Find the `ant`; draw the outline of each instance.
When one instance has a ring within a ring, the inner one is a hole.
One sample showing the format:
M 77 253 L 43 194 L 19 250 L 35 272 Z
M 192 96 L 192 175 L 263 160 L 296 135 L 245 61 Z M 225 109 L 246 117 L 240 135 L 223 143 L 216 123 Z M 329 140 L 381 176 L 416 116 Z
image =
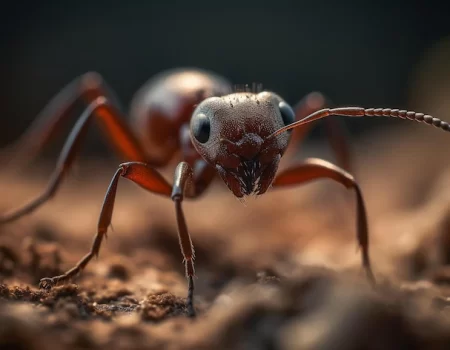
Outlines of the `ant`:
M 348 171 L 350 166 L 344 138 L 337 132 L 329 133 L 330 141 L 338 159 L 339 167 L 325 160 L 312 158 L 276 173 L 282 157 L 304 138 L 313 121 L 333 115 L 352 117 L 376 116 L 395 117 L 423 122 L 450 132 L 448 123 L 421 113 L 395 109 L 368 109 L 357 107 L 325 108 L 326 99 L 320 93 L 310 93 L 294 109 L 277 94 L 263 90 L 260 84 L 235 88 L 225 79 L 211 72 L 198 69 L 177 69 L 161 73 L 144 85 L 133 98 L 130 112 L 134 129 L 125 123 L 113 92 L 98 73 L 85 73 L 63 89 L 45 108 L 21 138 L 10 147 L 16 159 L 31 157 L 50 141 L 74 110 L 78 101 L 85 101 L 87 107 L 77 121 L 65 143 L 47 188 L 41 195 L 21 207 L 0 216 L 0 223 L 13 221 L 33 211 L 53 197 L 73 163 L 91 120 L 97 121 L 117 153 L 128 162 L 119 165 L 108 187 L 100 214 L 97 231 L 90 251 L 71 269 L 59 276 L 41 279 L 39 287 L 48 289 L 60 282 L 65 282 L 83 270 L 94 256 L 98 256 L 102 240 L 110 226 L 119 179 L 124 176 L 146 190 L 172 199 L 175 206 L 179 240 L 188 281 L 187 314 L 195 317 L 194 298 L 194 250 L 181 205 L 184 198 L 194 199 L 201 196 L 218 174 L 236 197 L 240 198 L 253 194 L 262 196 L 270 187 L 281 188 L 291 185 L 300 185 L 316 179 L 329 178 L 354 191 L 356 198 L 357 239 L 361 250 L 362 264 L 370 282 L 375 283 L 369 257 L 369 242 L 367 218 L 363 196 L 359 185 Z M 172 185 L 155 169 L 168 164 L 176 156 L 182 160 L 176 168 Z M 330 124 L 330 130 L 337 131 L 336 124 Z

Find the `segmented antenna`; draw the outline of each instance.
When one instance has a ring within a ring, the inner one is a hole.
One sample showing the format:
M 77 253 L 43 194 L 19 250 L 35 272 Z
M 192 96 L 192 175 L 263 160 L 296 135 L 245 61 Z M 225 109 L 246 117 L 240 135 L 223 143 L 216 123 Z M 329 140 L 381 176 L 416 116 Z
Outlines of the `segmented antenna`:
M 425 123 L 442 129 L 448 132 L 450 131 L 450 124 L 437 118 L 425 114 L 412 111 L 384 108 L 386 109 L 376 108 L 378 109 L 371 108 L 367 109 L 364 109 L 364 116 L 378 116 L 397 117 L 403 119 L 407 119 Z
M 449 123 L 425 114 L 412 111 L 403 110 L 386 108 L 371 108 L 367 109 L 358 107 L 342 107 L 344 108 L 323 109 L 313 113 L 306 117 L 298 121 L 281 128 L 269 136 L 269 138 L 276 136 L 288 130 L 332 115 L 349 117 L 378 116 L 391 117 L 403 119 L 407 119 L 432 125 L 445 131 L 450 132 L 450 127 Z

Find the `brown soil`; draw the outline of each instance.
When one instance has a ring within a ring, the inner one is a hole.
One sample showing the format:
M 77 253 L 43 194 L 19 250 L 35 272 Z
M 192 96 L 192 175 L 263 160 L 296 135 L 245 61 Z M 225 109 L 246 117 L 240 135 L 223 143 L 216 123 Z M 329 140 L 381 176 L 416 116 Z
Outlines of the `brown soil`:
M 196 251 L 196 319 L 187 319 L 185 307 L 186 284 L 177 238 L 174 212 L 171 201 L 145 192 L 124 180 L 120 184 L 111 230 L 100 254 L 72 284 L 62 285 L 47 291 L 37 289 L 39 279 L 61 273 L 71 267 L 89 249 L 104 194 L 115 167 L 110 163 L 81 162 L 53 200 L 31 215 L 0 227 L 0 349 L 424 349 L 450 349 L 450 191 L 449 138 L 445 133 L 423 126 L 405 127 L 367 137 L 354 143 L 355 171 L 365 196 L 369 215 L 372 263 L 379 285 L 375 290 L 365 280 L 356 248 L 353 195 L 338 184 L 322 181 L 302 187 L 267 194 L 241 204 L 218 180 L 203 199 L 185 203 L 185 212 Z M 44 188 L 50 169 L 43 166 L 31 168 L 29 174 L 2 174 L 0 178 L 0 211 L 17 206 Z M 325 149 L 313 147 L 302 153 L 329 158 Z

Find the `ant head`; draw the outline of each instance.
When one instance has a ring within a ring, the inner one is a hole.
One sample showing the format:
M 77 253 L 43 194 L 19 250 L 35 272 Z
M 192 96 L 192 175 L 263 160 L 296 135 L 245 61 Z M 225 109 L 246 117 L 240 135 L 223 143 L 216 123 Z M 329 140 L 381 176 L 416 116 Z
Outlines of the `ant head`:
M 192 116 L 190 124 L 192 142 L 199 153 L 208 163 L 216 168 L 221 177 L 236 197 L 253 194 L 263 194 L 271 184 L 277 171 L 280 159 L 288 144 L 290 133 L 283 133 L 275 137 L 268 137 L 280 128 L 292 123 L 295 118 L 294 110 L 280 97 L 272 92 L 262 92 L 257 94 L 248 92 L 230 94 L 222 97 L 210 97 L 197 106 Z

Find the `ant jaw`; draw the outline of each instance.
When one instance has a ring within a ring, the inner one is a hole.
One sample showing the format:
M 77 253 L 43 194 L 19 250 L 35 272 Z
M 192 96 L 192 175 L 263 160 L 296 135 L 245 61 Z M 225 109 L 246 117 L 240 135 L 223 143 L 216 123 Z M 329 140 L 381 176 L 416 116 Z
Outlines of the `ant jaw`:
M 244 194 L 241 187 L 239 178 L 235 175 L 235 173 L 225 169 L 221 165 L 217 164 L 215 165 L 216 169 L 218 173 L 224 182 L 237 198 L 241 198 L 245 195 Z
M 237 168 L 224 168 L 221 164 L 216 164 L 216 168 L 221 178 L 237 198 L 241 198 L 252 194 L 259 195 L 265 193 L 273 181 L 276 173 L 281 155 L 276 155 L 269 164 L 262 164 L 257 156 L 250 160 L 242 160 Z
M 281 158 L 281 154 L 276 154 L 278 155 L 273 156 L 270 162 L 266 166 L 259 181 L 259 190 L 257 194 L 259 195 L 264 194 L 271 185 L 274 179 L 277 172 L 279 163 Z
M 241 198 L 252 194 L 259 195 L 265 193 L 272 183 L 274 179 L 282 153 L 284 152 L 285 145 L 274 138 L 267 141 L 261 136 L 255 133 L 247 133 L 237 141 L 224 138 L 219 139 L 221 143 L 217 155 L 211 163 L 215 164 L 216 169 L 222 179 L 237 198 Z

